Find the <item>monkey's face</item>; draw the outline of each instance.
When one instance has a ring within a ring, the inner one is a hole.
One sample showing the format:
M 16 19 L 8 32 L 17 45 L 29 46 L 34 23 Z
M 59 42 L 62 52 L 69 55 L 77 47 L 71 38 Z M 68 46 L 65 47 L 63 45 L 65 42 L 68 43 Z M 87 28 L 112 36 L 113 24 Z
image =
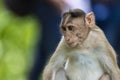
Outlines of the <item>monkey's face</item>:
M 89 29 L 86 25 L 84 19 L 80 18 L 77 18 L 69 20 L 67 22 L 61 25 L 61 30 L 64 37 L 65 41 L 69 47 L 76 47 L 82 44 L 87 36 L 89 31 Z

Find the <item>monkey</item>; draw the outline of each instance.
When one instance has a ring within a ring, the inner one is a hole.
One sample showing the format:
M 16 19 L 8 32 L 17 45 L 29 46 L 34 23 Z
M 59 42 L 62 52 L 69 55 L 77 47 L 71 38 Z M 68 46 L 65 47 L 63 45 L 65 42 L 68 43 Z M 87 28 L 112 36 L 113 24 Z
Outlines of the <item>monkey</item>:
M 104 32 L 96 25 L 95 20 L 94 12 L 86 13 L 80 9 L 73 9 L 68 11 L 63 14 L 60 26 L 60 28 L 62 35 L 61 41 L 59 43 L 54 53 L 51 57 L 43 72 L 43 80 L 120 80 L 120 72 L 119 68 L 117 64 L 117 56 L 114 49 L 112 47 L 105 36 Z

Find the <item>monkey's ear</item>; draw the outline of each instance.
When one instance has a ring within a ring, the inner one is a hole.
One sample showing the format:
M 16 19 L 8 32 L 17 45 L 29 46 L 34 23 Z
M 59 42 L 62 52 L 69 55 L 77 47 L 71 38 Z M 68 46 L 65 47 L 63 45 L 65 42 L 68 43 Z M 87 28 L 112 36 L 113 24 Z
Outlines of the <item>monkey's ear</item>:
M 93 12 L 89 12 L 91 13 L 86 14 L 85 19 L 86 20 L 86 24 L 88 24 L 90 28 L 94 27 L 95 23 L 95 17 Z

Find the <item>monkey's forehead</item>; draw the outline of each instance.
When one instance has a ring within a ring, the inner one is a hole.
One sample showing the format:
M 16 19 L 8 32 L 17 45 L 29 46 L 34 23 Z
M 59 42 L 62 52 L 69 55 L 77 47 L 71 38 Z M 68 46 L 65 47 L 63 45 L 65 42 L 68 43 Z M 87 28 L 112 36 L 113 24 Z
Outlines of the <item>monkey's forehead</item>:
M 70 10 L 63 13 L 63 17 L 70 15 L 72 16 L 70 17 L 78 17 L 85 16 L 86 13 L 82 10 L 80 9 L 70 9 Z
M 84 19 L 82 18 L 72 18 L 68 16 L 68 17 L 64 19 L 61 21 L 61 25 L 59 26 L 65 26 L 70 25 L 75 26 L 79 26 L 82 25 L 80 26 L 84 25 Z

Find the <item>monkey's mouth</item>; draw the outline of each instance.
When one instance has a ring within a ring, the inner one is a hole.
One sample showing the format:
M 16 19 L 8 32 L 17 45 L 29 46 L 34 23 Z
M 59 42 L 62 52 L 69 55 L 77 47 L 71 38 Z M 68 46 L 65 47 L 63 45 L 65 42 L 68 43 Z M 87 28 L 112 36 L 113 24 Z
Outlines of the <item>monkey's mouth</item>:
M 74 42 L 69 42 L 71 43 L 67 43 L 68 46 L 72 48 L 77 46 L 78 44 Z

